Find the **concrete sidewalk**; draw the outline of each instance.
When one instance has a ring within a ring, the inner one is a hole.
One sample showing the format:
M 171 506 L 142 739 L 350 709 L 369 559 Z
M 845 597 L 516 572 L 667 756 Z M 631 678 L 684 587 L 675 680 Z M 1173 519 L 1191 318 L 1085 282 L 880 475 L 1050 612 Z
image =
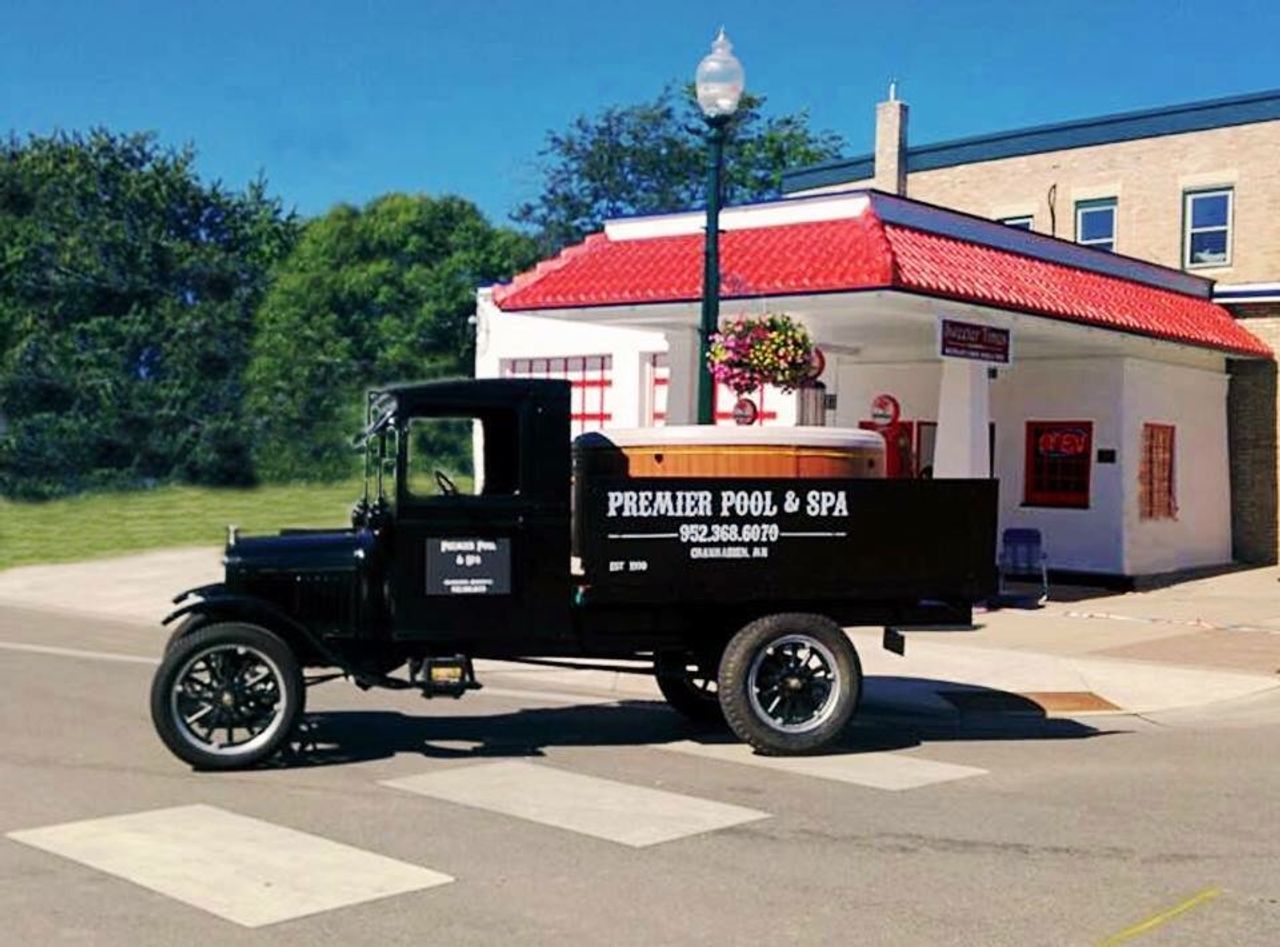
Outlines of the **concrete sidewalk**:
M 1147 713 L 1206 706 L 1280 688 L 1280 568 L 1240 570 L 1143 592 L 1119 593 L 1060 588 L 1043 609 L 978 612 L 973 630 L 908 631 L 905 658 L 882 650 L 879 629 L 852 630 L 868 679 L 864 700 L 869 707 L 925 713 L 1024 712 L 1075 716 L 1100 713 Z M 0 603 L 154 626 L 172 607 L 170 600 L 177 592 L 221 578 L 218 549 L 173 549 L 82 563 L 22 567 L 0 572 Z M 659 699 L 648 676 L 607 671 L 585 671 L 494 663 L 486 665 L 494 686 L 537 688 L 603 699 Z
M 221 549 L 199 547 L 161 550 L 118 557 L 63 564 L 23 566 L 0 571 L 0 602 L 39 609 L 153 625 L 174 609 L 172 598 L 186 589 L 222 580 Z
M 951 685 L 929 686 L 919 680 L 950 682 L 1025 697 L 1027 706 L 1072 716 L 1110 712 L 1148 713 L 1202 706 L 1250 696 L 1280 687 L 1280 568 L 1270 567 L 1238 570 L 1139 592 L 1120 593 L 1065 587 L 1051 590 L 1049 603 L 1037 610 L 1003 609 L 975 613 L 973 631 L 908 631 L 906 658 L 884 653 L 871 635 L 855 631 L 867 673 L 879 676 L 881 689 L 888 687 L 890 675 L 909 678 L 897 686 L 915 692 L 916 704 L 941 710 L 967 702 Z M 984 700 L 972 699 L 968 705 L 982 707 Z M 1001 702 L 993 699 L 985 705 L 999 707 Z
M 1274 675 L 1280 670 L 1280 567 L 1242 569 L 1141 592 L 1080 594 L 1081 590 L 1065 588 L 1052 595 L 1045 607 L 1034 611 L 1000 610 L 975 615 L 978 632 L 961 636 L 965 644 L 1075 656 L 1104 657 L 1227 670 L 1251 674 Z M 930 640 L 962 640 L 935 634 Z

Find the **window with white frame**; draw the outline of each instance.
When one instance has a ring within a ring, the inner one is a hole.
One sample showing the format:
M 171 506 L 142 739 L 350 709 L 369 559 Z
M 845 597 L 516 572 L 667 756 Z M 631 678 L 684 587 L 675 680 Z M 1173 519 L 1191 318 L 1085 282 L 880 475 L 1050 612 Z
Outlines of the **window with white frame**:
M 1108 251 L 1114 251 L 1116 238 L 1116 220 L 1117 202 L 1115 198 L 1105 198 L 1077 202 L 1075 206 L 1076 218 L 1076 243 Z
M 1183 251 L 1185 268 L 1230 266 L 1231 261 L 1231 232 L 1233 209 L 1233 188 L 1185 192 L 1183 215 Z
M 1033 230 L 1034 217 L 1029 215 L 1001 218 L 998 222 L 1016 229 L 1029 230 Z

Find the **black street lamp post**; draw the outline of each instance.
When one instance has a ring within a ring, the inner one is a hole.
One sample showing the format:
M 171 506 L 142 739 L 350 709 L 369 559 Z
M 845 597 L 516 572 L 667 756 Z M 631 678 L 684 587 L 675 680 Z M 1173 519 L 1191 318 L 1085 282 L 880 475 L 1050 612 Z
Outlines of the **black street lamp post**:
M 718 330 L 720 277 L 718 253 L 719 234 L 718 221 L 721 198 L 721 179 L 724 146 L 730 115 L 721 115 L 707 118 L 709 128 L 710 168 L 706 207 L 706 225 L 704 245 L 704 266 L 700 332 L 698 403 L 698 424 L 714 424 L 714 383 L 709 366 L 710 338 Z
M 745 76 L 740 62 L 733 54 L 731 45 L 722 27 L 712 45 L 712 51 L 698 65 L 695 84 L 698 102 L 709 128 L 710 165 L 706 209 L 706 228 L 704 246 L 704 271 L 700 331 L 697 420 L 699 424 L 714 424 L 714 382 L 709 365 L 710 339 L 718 329 L 720 276 L 718 253 L 718 221 L 722 192 L 721 180 L 724 148 L 730 123 L 744 89 Z

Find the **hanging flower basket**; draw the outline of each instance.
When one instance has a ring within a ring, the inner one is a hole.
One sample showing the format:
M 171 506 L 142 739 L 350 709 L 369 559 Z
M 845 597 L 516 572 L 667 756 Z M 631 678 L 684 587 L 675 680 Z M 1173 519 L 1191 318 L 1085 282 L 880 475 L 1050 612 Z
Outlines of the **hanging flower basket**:
M 774 385 L 789 393 L 813 377 L 815 366 L 814 345 L 805 328 L 787 314 L 765 314 L 760 316 L 742 316 L 722 324 L 720 331 L 711 337 L 708 364 L 713 377 L 741 396 L 767 385 Z

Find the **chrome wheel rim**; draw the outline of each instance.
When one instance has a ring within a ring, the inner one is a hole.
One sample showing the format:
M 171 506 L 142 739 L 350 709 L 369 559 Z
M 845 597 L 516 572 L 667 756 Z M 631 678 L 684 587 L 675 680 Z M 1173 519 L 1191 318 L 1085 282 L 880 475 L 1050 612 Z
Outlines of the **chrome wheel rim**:
M 822 643 L 807 635 L 792 634 L 777 638 L 758 651 L 750 667 L 747 678 L 747 692 L 753 710 L 760 720 L 779 732 L 804 733 L 821 727 L 835 712 L 840 686 L 838 666 L 833 653 Z
M 265 653 L 249 645 L 223 644 L 206 647 L 188 659 L 175 677 L 170 696 L 170 711 L 177 730 L 185 741 L 202 751 L 223 757 L 250 753 L 269 743 L 283 724 L 288 700 L 283 675 L 278 665 Z

